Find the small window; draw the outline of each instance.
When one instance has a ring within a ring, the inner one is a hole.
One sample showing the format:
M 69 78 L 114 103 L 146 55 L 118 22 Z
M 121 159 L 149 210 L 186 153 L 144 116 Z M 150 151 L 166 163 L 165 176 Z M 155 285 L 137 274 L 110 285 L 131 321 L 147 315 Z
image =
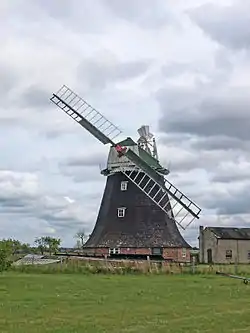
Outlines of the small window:
M 232 250 L 226 250 L 226 259 L 232 259 Z
M 162 255 L 162 248 L 152 248 L 152 254 L 155 255 Z
M 125 215 L 125 209 L 127 208 L 124 207 L 119 208 L 117 209 L 117 213 L 118 217 L 124 217 Z
M 120 248 L 110 248 L 109 250 L 109 254 L 120 254 Z
M 126 191 L 127 190 L 128 182 L 129 181 L 121 181 L 121 186 L 120 187 L 121 191 Z
M 248 250 L 248 260 L 250 260 L 250 250 Z
M 182 248 L 182 257 L 185 258 L 186 258 L 186 248 Z

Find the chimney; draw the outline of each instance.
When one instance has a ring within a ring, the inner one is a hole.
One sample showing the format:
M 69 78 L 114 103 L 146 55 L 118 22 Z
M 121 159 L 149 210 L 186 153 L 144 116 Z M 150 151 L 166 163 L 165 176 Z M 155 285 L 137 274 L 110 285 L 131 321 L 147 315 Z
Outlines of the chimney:
M 204 263 L 204 230 L 203 226 L 199 226 L 199 257 L 200 263 Z

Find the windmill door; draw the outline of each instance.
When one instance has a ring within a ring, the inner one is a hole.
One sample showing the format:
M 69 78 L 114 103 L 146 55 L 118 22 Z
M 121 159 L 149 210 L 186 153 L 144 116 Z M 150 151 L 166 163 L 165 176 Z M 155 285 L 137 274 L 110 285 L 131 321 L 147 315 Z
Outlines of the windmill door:
M 207 252 L 207 260 L 208 264 L 211 264 L 213 262 L 212 257 L 212 249 L 208 249 Z

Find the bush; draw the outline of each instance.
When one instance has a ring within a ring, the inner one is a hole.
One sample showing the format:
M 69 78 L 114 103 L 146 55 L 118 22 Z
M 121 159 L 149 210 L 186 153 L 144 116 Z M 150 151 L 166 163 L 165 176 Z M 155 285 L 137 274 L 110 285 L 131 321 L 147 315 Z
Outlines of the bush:
M 2 248 L 0 248 L 0 272 L 2 272 L 8 269 L 11 265 L 11 261 L 9 259 L 9 254 L 7 250 L 8 249 Z

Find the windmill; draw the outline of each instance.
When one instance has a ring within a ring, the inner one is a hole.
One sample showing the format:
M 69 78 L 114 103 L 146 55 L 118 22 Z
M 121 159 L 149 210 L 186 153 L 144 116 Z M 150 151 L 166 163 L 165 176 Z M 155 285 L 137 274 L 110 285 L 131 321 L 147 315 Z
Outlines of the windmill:
M 177 225 L 184 230 L 192 223 L 194 219 L 198 219 L 201 209 L 170 182 L 164 177 L 170 172 L 160 165 L 154 136 L 149 132 L 149 126 L 143 125 L 138 131 L 140 136 L 137 143 L 129 137 L 116 143 L 117 137 L 121 135 L 121 131 L 98 111 L 65 85 L 64 85 L 49 99 L 56 105 L 88 131 L 104 145 L 110 144 L 107 166 L 101 173 L 107 177 L 106 185 L 95 226 L 85 246 L 86 251 L 90 254 L 98 255 L 119 254 L 134 255 L 138 254 L 147 255 L 157 255 L 177 261 L 188 260 L 187 250 L 190 246 L 181 235 Z

